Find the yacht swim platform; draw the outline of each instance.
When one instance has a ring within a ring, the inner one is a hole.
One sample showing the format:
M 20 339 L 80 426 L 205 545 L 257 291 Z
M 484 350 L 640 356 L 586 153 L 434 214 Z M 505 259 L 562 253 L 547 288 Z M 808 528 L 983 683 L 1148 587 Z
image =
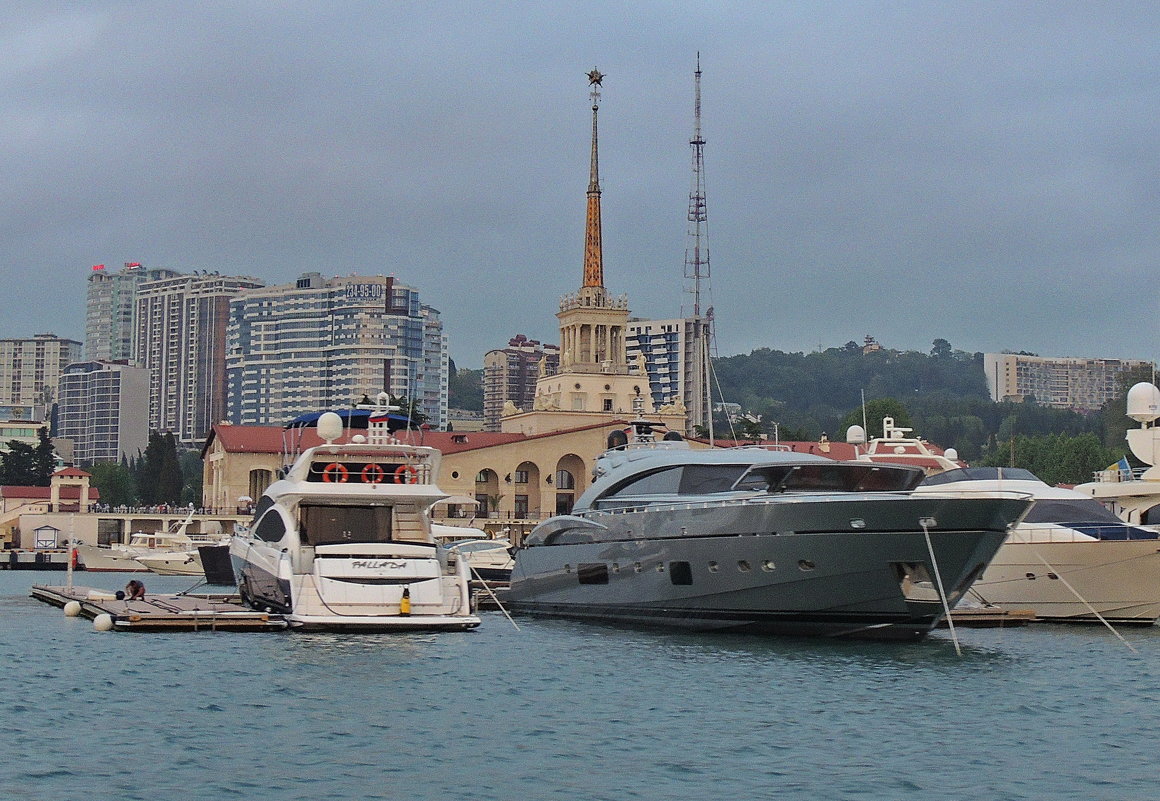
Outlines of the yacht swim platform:
M 117 600 L 114 593 L 99 588 L 34 585 L 31 589 L 31 598 L 62 608 L 72 600 L 80 604 L 80 615 L 90 619 L 106 614 L 111 618 L 114 631 L 282 631 L 289 626 L 281 615 L 256 611 L 242 605 L 236 593 L 189 593 L 177 594 L 151 593 L 141 600 Z

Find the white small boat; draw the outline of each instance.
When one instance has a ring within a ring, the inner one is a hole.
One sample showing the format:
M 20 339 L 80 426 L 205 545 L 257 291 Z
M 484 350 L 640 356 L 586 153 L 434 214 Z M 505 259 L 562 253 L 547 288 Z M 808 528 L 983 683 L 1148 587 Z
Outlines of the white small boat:
M 197 548 L 202 545 L 218 544 L 220 537 L 214 534 L 186 533 L 194 515 L 191 510 L 189 515 L 171 530 L 154 532 L 132 532 L 129 543 L 105 546 L 81 544 L 76 547 L 79 561 L 88 572 L 147 572 L 152 568 L 139 559 L 144 558 L 152 560 L 159 557 L 172 561 L 175 565 L 182 564 L 189 552 L 198 557 Z M 197 569 L 191 575 L 201 575 L 200 559 L 197 558 Z
M 470 568 L 472 577 L 487 581 L 495 581 L 506 582 L 510 580 L 514 560 L 511 553 L 511 545 L 508 540 L 484 538 L 448 542 L 443 545 L 454 559 L 464 559 Z
M 152 572 L 161 575 L 179 575 L 200 576 L 205 575 L 199 551 L 195 548 L 189 550 L 168 552 L 135 557 L 136 561 Z

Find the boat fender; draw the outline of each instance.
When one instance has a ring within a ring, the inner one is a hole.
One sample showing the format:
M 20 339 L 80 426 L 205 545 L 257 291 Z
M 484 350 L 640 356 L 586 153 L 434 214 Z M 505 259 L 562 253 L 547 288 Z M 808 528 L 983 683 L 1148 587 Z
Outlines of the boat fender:
M 79 615 L 81 611 L 81 604 L 77 601 L 71 600 L 64 605 L 63 610 L 66 617 L 75 617 Z
M 96 631 L 108 631 L 112 630 L 114 625 L 112 616 L 106 612 L 98 615 L 94 618 L 93 626 Z
M 386 472 L 379 464 L 374 463 L 364 466 L 361 472 L 362 482 L 375 484 L 380 483 L 386 478 Z
M 417 483 L 417 477 L 418 471 L 416 467 L 412 465 L 401 465 L 394 471 L 394 480 L 396 484 L 411 483 Z
M 327 483 L 344 483 L 348 480 L 349 473 L 348 469 L 343 465 L 339 463 L 329 463 L 323 470 L 323 481 Z
M 404 587 L 400 603 L 400 616 L 409 616 L 411 613 L 411 604 L 409 587 Z

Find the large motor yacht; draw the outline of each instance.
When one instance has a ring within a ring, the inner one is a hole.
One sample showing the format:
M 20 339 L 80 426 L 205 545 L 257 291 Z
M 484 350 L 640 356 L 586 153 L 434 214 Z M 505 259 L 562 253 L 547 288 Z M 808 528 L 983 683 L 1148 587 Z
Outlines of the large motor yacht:
M 536 527 L 517 553 L 507 599 L 514 611 L 695 630 L 724 630 L 879 639 L 915 640 L 924 636 L 969 588 L 1031 503 L 1027 498 L 1006 491 L 971 498 L 913 494 L 924 473 L 917 467 L 847 462 L 765 448 L 696 449 L 672 434 L 657 442 L 654 424 L 641 421 L 610 436 L 609 449 L 597 460 L 594 483 L 578 500 L 571 514 L 555 516 Z
M 324 444 L 304 449 L 282 479 L 269 486 L 257 505 L 253 525 L 231 539 L 230 555 L 242 600 L 253 607 L 282 613 L 292 628 L 366 631 L 471 629 L 481 622 L 471 608 L 468 566 L 463 559 L 450 566 L 446 551 L 437 545 L 431 533 L 429 507 L 449 496 L 435 485 L 440 455 L 435 448 L 400 443 L 390 433 L 386 409 L 371 412 L 365 434 L 344 427 L 342 418 L 330 411 L 317 418 L 317 431 Z

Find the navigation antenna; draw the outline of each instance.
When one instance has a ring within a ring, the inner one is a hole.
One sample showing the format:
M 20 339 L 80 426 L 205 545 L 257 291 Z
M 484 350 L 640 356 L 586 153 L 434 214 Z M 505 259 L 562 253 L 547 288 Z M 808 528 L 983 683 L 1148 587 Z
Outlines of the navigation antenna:
M 684 278 L 692 283 L 686 286 L 693 297 L 693 314 L 690 333 L 698 363 L 691 373 L 693 380 L 687 396 L 690 425 L 708 427 L 709 437 L 713 441 L 713 429 L 710 379 L 712 358 L 716 356 L 712 333 L 713 309 L 711 305 L 702 313 L 702 292 L 707 292 L 710 273 L 707 212 L 703 151 L 705 141 L 702 135 L 701 118 L 701 70 L 698 50 L 695 74 L 694 133 L 690 143 L 692 150 L 692 184 L 689 197 L 687 245 L 685 255 Z
M 693 317 L 701 318 L 702 279 L 708 281 L 710 274 L 706 196 L 704 174 L 703 150 L 705 142 L 701 130 L 701 72 L 698 51 L 695 75 L 694 134 L 690 142 L 692 149 L 692 185 L 689 198 L 688 221 L 688 242 L 685 255 L 685 278 L 693 280 L 690 289 L 693 296 Z

